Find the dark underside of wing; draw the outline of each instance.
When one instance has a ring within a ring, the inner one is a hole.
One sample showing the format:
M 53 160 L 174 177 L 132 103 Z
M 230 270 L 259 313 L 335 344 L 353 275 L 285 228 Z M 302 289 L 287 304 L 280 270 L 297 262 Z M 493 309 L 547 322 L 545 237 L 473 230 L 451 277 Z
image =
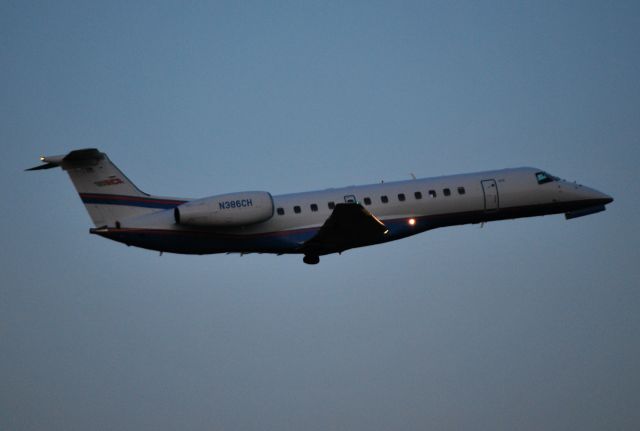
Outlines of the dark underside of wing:
M 388 231 L 384 224 L 358 203 L 343 203 L 336 205 L 332 213 L 316 235 L 302 245 L 301 251 L 307 254 L 319 255 L 343 251 L 347 249 L 381 242 Z

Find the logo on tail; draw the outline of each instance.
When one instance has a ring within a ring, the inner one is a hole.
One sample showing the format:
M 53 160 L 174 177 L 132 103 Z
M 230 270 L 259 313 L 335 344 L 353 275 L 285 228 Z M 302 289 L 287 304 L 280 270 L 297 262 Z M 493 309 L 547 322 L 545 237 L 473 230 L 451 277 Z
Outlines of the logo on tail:
M 123 180 L 119 178 L 114 175 L 111 176 L 104 180 L 99 181 L 95 181 L 94 184 L 99 187 L 110 186 L 114 185 L 123 184 L 124 182 Z

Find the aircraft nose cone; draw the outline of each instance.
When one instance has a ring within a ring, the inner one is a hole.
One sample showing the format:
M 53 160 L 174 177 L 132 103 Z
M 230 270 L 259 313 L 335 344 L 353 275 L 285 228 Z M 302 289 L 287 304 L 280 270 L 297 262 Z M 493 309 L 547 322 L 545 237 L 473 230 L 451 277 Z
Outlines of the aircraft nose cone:
M 614 200 L 610 195 L 594 190 L 592 190 L 593 196 L 593 198 L 597 200 L 600 203 L 604 205 L 608 204 L 614 201 Z
M 614 201 L 613 197 L 605 193 L 599 191 L 593 188 L 574 183 L 563 189 L 571 199 L 578 201 L 583 201 L 588 202 L 594 205 L 607 205 Z
M 588 199 L 594 200 L 599 204 L 604 205 L 608 204 L 614 201 L 613 197 L 605 193 L 598 191 L 594 189 L 588 188 L 585 187 L 585 191 L 587 195 Z

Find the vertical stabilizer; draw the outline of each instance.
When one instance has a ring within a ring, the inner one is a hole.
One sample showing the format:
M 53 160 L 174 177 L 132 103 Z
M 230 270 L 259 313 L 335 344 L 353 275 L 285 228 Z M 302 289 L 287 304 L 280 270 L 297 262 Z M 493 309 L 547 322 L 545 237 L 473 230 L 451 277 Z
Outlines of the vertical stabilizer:
M 171 205 L 171 201 L 166 201 L 162 204 L 157 200 L 137 188 L 109 159 L 106 154 L 94 149 L 83 149 L 73 151 L 63 156 L 41 157 L 41 161 L 45 164 L 28 170 L 48 169 L 59 166 L 68 173 L 71 180 L 79 194 L 95 226 L 116 226 L 120 220 L 146 214 L 157 211 Z

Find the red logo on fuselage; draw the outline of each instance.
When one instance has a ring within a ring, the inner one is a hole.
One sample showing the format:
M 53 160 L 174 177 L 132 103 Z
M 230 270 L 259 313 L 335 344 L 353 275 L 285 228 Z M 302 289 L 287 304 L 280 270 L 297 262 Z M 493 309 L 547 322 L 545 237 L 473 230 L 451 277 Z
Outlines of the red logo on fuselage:
M 95 185 L 99 187 L 123 184 L 124 182 L 123 180 L 114 176 L 112 176 L 104 180 L 94 182 Z

